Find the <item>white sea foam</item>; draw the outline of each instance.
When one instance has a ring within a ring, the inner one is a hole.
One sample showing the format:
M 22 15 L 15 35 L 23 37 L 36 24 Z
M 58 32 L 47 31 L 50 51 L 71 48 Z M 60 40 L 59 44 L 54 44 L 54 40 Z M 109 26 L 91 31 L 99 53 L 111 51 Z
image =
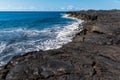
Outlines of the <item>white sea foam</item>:
M 73 19 L 76 19 L 77 21 L 72 23 L 66 26 L 63 27 L 62 28 L 58 26 L 58 27 L 55 27 L 55 28 L 48 28 L 43 30 L 28 30 L 24 28 L 19 28 L 20 29 L 4 30 L 4 31 L 0 31 L 0 33 L 1 34 L 0 37 L 2 39 L 2 35 L 3 33 L 8 33 L 6 35 L 3 35 L 6 36 L 7 35 L 7 36 L 12 36 L 12 39 L 11 39 L 11 37 L 8 37 L 8 40 L 11 40 L 10 44 L 7 44 L 7 43 L 3 42 L 0 43 L 0 54 L 3 54 L 3 56 L 2 57 L 0 57 L 0 65 L 2 65 L 5 64 L 7 61 L 3 61 L 6 60 L 6 58 L 8 58 L 8 61 L 11 58 L 11 56 L 16 55 L 23 53 L 31 52 L 31 51 L 39 51 L 39 50 L 44 50 L 45 51 L 45 50 L 50 50 L 50 49 L 57 49 L 63 46 L 62 45 L 67 44 L 68 42 L 71 42 L 73 37 L 75 36 L 76 33 L 78 33 L 80 30 L 79 30 L 79 25 L 83 22 L 81 20 L 78 20 L 78 19 L 74 18 Z M 42 34 L 44 34 L 43 38 L 45 36 L 51 37 L 47 39 L 45 39 L 43 40 L 40 38 L 39 37 L 41 37 Z M 68 18 L 68 15 L 64 15 L 63 17 L 65 18 Z M 13 38 L 16 39 L 16 41 L 12 40 Z M 82 26 L 81 26 L 81 30 L 82 30 Z M 15 36 L 13 37 L 13 35 Z M 17 40 L 19 40 L 18 42 Z M 23 38 L 26 38 L 26 39 Z M 70 17 L 69 17 L 70 18 Z M 17 39 L 16 39 L 17 38 Z M 23 40 L 24 39 L 24 40 Z M 26 39 L 27 39 L 27 40 Z M 12 43 L 13 42 L 13 43 Z
M 70 14 L 65 14 L 61 17 L 66 18 L 75 19 L 81 21 L 79 22 L 83 21 L 82 22 L 84 21 L 74 17 L 70 17 Z
M 2 53 L 2 52 L 6 47 L 6 43 L 2 42 L 0 44 L 0 53 Z

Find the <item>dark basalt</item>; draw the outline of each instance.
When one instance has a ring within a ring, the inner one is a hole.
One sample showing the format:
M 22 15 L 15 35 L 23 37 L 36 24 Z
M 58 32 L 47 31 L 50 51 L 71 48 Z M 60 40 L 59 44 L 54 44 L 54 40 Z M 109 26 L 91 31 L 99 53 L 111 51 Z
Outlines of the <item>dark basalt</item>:
M 77 34 L 76 35 L 73 39 L 73 41 L 65 45 L 61 48 L 60 49 L 44 51 L 34 52 L 29 53 L 22 55 L 20 55 L 13 57 L 11 61 L 6 65 L 0 68 L 0 80 L 120 80 L 120 11 L 118 10 L 111 10 L 107 11 L 103 10 L 98 11 L 94 10 L 89 10 L 87 11 L 70 12 L 66 13 L 73 17 L 79 18 L 85 21 L 83 23 L 84 30 Z

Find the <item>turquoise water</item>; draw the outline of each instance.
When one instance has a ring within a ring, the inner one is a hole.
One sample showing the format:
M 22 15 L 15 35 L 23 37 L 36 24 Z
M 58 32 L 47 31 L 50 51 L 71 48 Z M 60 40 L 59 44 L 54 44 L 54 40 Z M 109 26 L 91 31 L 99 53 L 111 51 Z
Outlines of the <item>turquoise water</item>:
M 71 41 L 72 38 L 77 31 L 80 21 L 76 20 L 77 19 L 68 18 L 65 16 L 63 15 L 66 13 L 62 12 L 0 12 L 0 63 L 1 65 L 7 62 L 8 61 L 15 55 L 21 54 L 33 51 L 45 50 L 54 49 L 60 48 L 62 45 L 67 43 Z

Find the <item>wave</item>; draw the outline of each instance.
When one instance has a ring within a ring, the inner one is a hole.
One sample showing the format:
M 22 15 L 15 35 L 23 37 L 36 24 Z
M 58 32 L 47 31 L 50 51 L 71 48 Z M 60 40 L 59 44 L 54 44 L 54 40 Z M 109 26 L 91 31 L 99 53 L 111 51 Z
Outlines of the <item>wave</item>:
M 57 49 L 62 47 L 62 45 L 67 44 L 67 43 L 72 41 L 72 39 L 75 35 L 77 33 L 80 31 L 79 28 L 79 24 L 83 23 L 82 22 L 81 20 L 77 20 L 77 21 L 70 24 L 66 26 L 62 27 L 61 27 L 47 28 L 43 30 L 30 30 L 29 28 L 29 30 L 25 28 L 13 29 L 12 30 L 10 29 L 5 30 L 1 31 L 0 32 L 0 42 L 1 40 L 0 45 L 0 65 L 4 65 L 5 64 L 15 55 L 22 54 L 33 51 L 37 51 L 44 50 L 42 51 L 53 49 Z M 5 40 L 1 37 L 6 37 Z M 82 31 L 82 27 L 81 25 L 81 29 Z

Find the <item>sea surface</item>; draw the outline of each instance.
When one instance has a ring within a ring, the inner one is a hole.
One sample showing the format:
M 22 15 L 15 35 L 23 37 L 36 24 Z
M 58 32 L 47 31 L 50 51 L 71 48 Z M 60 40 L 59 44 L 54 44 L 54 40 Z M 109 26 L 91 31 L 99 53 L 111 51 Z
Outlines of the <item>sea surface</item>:
M 13 56 L 22 54 L 33 51 L 46 50 L 53 49 L 57 49 L 61 47 L 63 45 L 67 43 L 72 41 L 72 39 L 74 36 L 78 31 L 78 27 L 81 22 L 82 21 L 73 18 L 67 17 L 65 14 L 65 12 L 0 12 L 0 65 L 3 65 L 7 63 Z

